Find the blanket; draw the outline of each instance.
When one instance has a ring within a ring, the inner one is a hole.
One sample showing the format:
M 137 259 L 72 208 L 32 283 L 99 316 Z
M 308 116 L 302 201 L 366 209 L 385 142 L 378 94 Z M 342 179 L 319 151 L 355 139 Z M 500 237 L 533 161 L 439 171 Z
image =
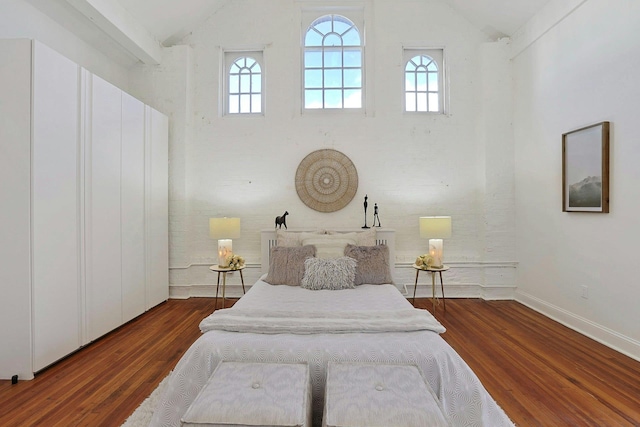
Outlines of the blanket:
M 203 333 L 212 330 L 222 330 L 232 332 L 257 333 L 264 334 L 308 334 L 329 333 L 333 334 L 354 333 L 406 332 L 428 330 L 439 333 L 445 332 L 445 328 L 426 310 L 414 309 L 330 312 L 322 311 L 277 311 L 265 309 L 252 309 L 230 308 L 216 311 L 200 323 L 200 328 Z

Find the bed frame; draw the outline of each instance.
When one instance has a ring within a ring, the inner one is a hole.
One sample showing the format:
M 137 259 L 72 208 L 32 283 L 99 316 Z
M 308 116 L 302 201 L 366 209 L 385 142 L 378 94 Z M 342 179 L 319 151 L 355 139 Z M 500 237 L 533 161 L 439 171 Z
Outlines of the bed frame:
M 270 254 L 271 248 L 277 246 L 276 231 L 275 229 L 261 230 L 261 260 L 262 258 L 261 270 L 262 274 L 268 273 L 269 268 Z M 389 248 L 389 266 L 392 277 L 394 276 L 395 262 L 395 229 L 376 228 L 376 244 L 386 244 Z M 341 229 L 339 230 L 331 230 L 339 233 L 362 232 L 362 229 Z M 317 229 L 297 229 L 293 230 L 286 230 L 292 232 L 310 232 L 317 231 Z

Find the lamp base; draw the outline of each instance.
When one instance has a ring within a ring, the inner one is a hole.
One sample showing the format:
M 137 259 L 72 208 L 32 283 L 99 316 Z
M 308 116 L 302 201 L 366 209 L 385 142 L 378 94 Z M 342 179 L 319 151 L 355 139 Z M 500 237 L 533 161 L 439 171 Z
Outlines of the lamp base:
M 443 267 L 443 239 L 429 239 L 429 254 L 432 260 L 431 268 L 436 268 L 438 269 Z
M 232 255 L 232 239 L 218 239 L 218 267 L 228 267 L 227 260 L 228 256 Z

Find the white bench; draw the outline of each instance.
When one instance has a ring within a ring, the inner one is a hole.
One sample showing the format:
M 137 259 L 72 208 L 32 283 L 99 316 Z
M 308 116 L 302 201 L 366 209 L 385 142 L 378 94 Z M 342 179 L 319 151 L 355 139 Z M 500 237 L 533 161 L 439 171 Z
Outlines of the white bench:
M 435 427 L 450 425 L 440 403 L 416 366 L 355 363 L 330 363 L 327 370 L 323 427 L 422 427 L 426 426 Z
M 182 418 L 182 426 L 223 426 L 227 427 L 236 426 L 311 427 L 311 388 L 308 364 L 245 363 L 239 362 L 221 362 Z

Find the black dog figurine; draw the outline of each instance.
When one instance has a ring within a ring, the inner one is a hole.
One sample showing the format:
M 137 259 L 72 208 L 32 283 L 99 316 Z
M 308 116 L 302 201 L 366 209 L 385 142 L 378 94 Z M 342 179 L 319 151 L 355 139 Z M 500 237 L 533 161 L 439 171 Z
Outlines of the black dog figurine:
M 286 230 L 287 228 L 286 221 L 286 217 L 289 213 L 286 210 L 282 216 L 277 216 L 275 219 L 275 227 L 277 228 L 279 227 L 280 229 L 283 224 L 285 227 Z

